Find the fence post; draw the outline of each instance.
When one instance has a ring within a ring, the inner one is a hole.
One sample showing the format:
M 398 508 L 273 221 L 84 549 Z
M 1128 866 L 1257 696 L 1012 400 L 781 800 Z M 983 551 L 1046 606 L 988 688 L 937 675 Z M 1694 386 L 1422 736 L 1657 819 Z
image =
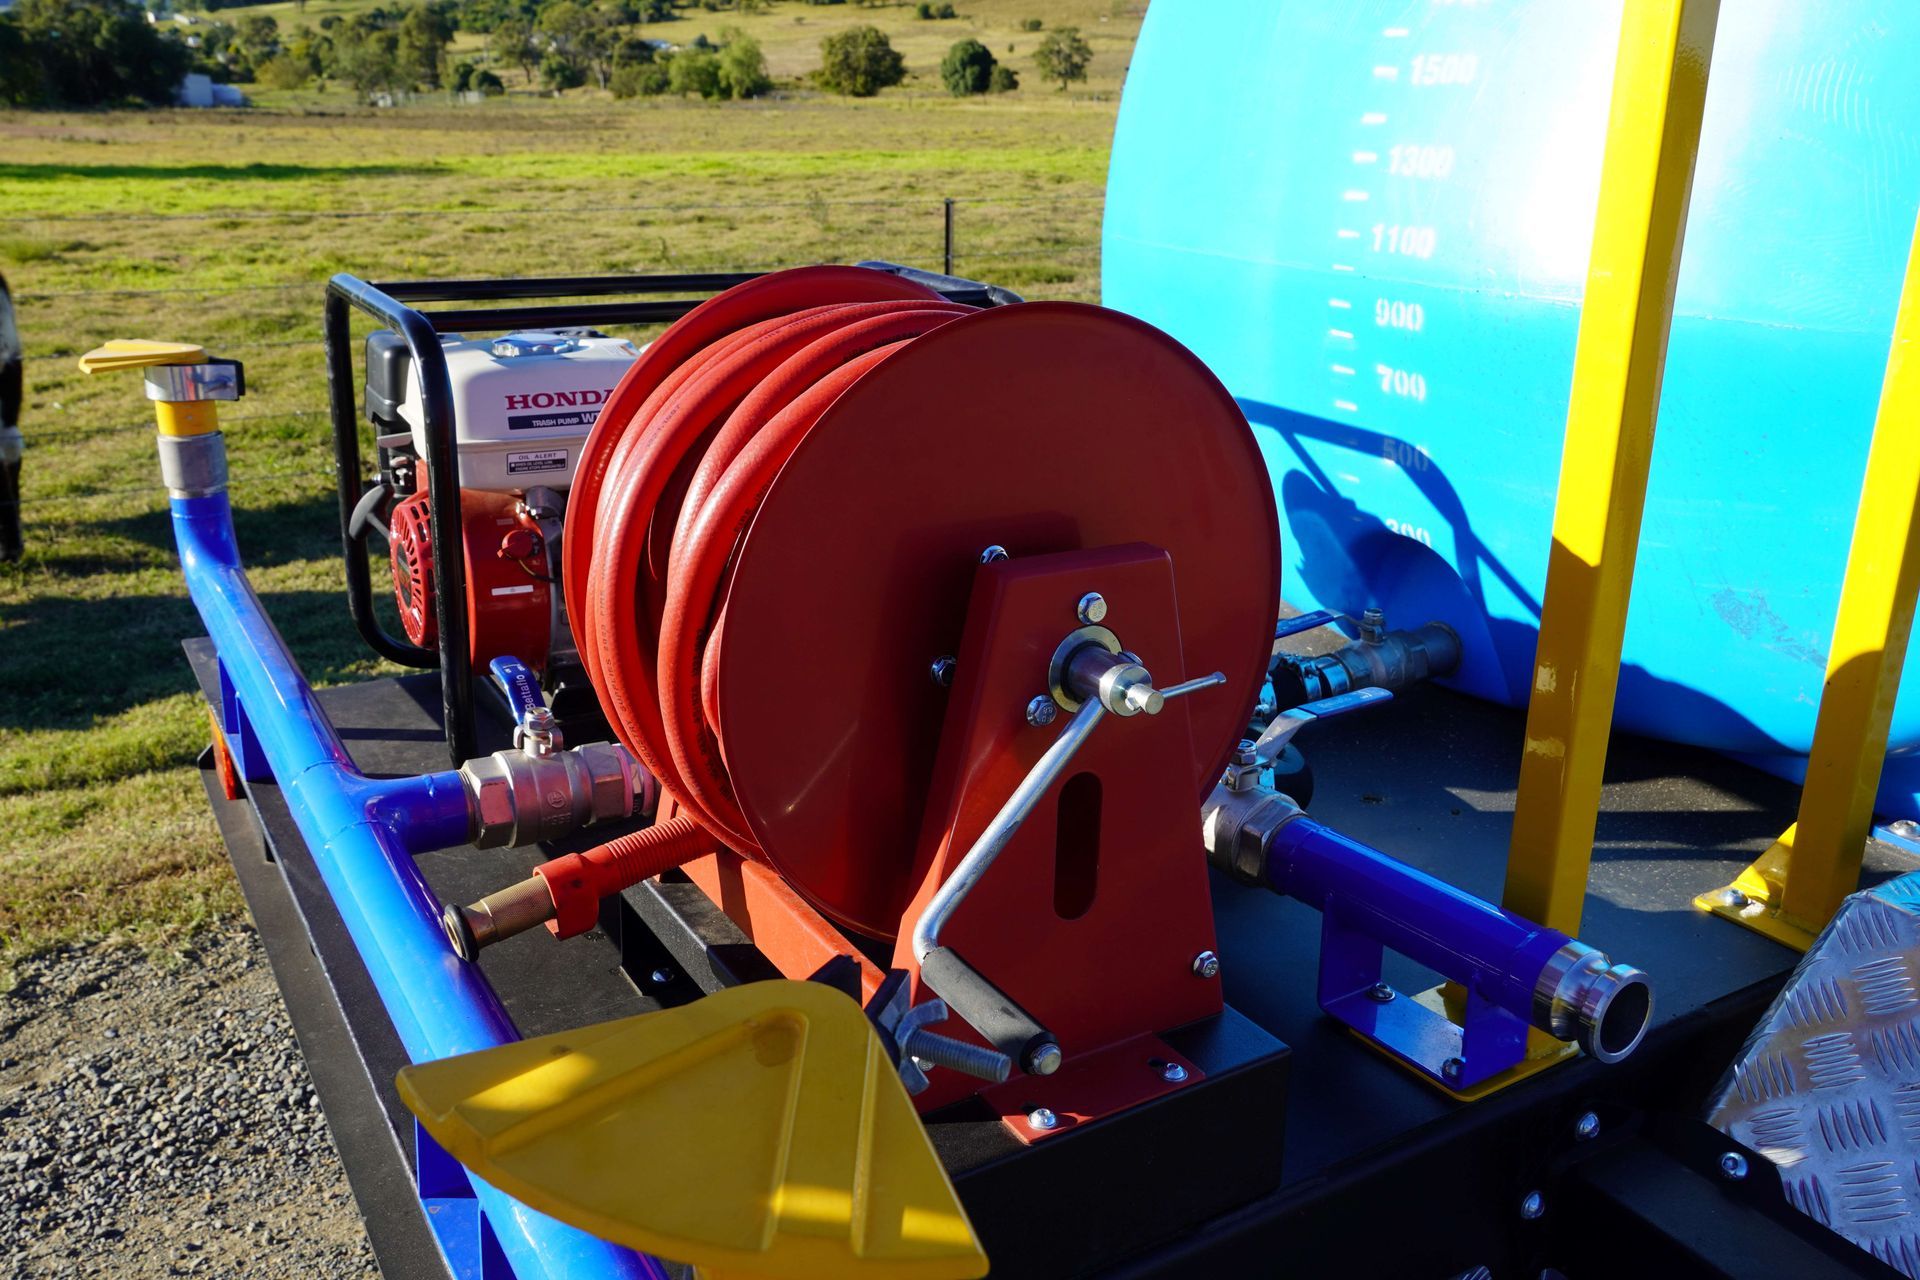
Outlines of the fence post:
M 944 206 L 944 242 L 943 273 L 951 277 L 954 273 L 954 229 L 955 199 L 946 197 L 943 202 Z

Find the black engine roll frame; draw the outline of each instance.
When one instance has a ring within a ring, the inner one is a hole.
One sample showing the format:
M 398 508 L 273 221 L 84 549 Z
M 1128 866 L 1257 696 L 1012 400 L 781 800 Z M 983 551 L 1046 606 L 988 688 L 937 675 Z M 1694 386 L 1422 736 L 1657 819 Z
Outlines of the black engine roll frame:
M 462 516 L 458 500 L 444 503 L 439 496 L 460 492 L 451 386 L 440 334 L 671 323 L 708 298 L 763 272 L 452 280 L 372 283 L 343 272 L 327 283 L 323 327 L 340 522 L 349 612 L 358 634 L 377 655 L 404 666 L 439 670 L 447 747 L 455 766 L 475 755 L 476 737 L 463 556 L 449 553 L 462 546 Z M 424 461 L 428 480 L 437 649 L 422 648 L 388 633 L 375 615 L 366 531 L 355 532 L 351 517 L 367 490 L 360 450 L 361 397 L 356 378 L 350 312 L 357 310 L 399 333 L 406 344 L 419 384 L 427 447 Z M 883 262 L 857 264 L 915 279 L 954 301 L 988 307 L 1022 300 L 996 286 Z M 639 295 L 642 299 L 604 302 L 552 302 L 515 306 L 472 306 L 477 303 Z M 466 307 L 422 312 L 417 303 L 465 303 Z M 699 295 L 662 299 L 661 294 Z

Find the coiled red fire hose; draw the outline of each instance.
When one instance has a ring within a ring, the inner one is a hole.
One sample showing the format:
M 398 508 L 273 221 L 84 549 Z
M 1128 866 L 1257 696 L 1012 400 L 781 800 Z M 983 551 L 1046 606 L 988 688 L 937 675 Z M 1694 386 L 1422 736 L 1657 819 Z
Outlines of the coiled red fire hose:
M 680 812 L 653 828 L 536 868 L 552 904 L 549 928 L 563 938 L 592 927 L 600 898 L 711 851 L 716 842 L 751 857 L 760 852 L 732 792 L 714 710 L 716 675 L 723 654 L 725 585 L 735 547 L 781 466 L 826 409 L 863 374 L 914 338 L 973 310 L 896 276 L 861 268 L 821 267 L 778 273 L 730 290 L 699 306 L 652 343 L 612 393 L 582 451 L 569 501 L 562 578 L 580 654 L 610 726 L 675 800 Z M 489 926 L 479 945 L 507 933 Z M 463 931 L 469 945 L 481 930 Z

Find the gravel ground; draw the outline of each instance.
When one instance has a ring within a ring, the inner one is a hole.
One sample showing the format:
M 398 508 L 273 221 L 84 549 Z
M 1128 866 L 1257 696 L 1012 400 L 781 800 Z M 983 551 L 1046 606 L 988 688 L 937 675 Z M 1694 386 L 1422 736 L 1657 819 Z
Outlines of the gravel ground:
M 153 963 L 131 948 L 79 947 L 53 951 L 21 965 L 17 988 L 0 998 L 0 1266 L 7 1277 L 126 1277 L 201 1276 L 378 1278 L 371 1251 L 257 935 L 231 925 L 199 936 L 177 963 Z

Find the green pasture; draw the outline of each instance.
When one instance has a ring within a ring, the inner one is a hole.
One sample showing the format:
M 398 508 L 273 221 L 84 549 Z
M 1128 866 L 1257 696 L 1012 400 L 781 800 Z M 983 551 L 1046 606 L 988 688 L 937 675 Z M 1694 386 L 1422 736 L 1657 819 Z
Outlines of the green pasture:
M 944 198 L 956 199 L 956 268 L 1038 297 L 1097 298 L 1101 198 L 1120 75 L 1140 18 L 1135 8 L 1085 0 L 976 0 L 963 21 L 918 22 L 908 10 L 786 4 L 741 21 L 764 40 L 776 77 L 799 76 L 822 33 L 859 20 L 894 30 L 917 78 L 868 102 L 834 99 L 789 83 L 774 99 L 721 105 L 659 100 L 617 102 L 590 90 L 551 99 L 516 94 L 468 107 L 432 99 L 386 110 L 358 106 L 346 93 L 265 95 L 251 111 L 0 114 L 0 267 L 14 288 L 28 359 L 25 560 L 0 572 L 0 967 L 60 939 L 112 937 L 157 947 L 240 906 L 191 764 L 208 730 L 177 645 L 197 624 L 178 582 L 145 403 L 132 377 L 82 378 L 74 358 L 107 337 L 189 339 L 246 361 L 250 395 L 226 415 L 239 534 L 257 588 L 315 683 L 356 679 L 381 669 L 353 637 L 343 607 L 319 339 L 321 284 L 336 270 L 380 278 L 760 268 L 871 256 L 939 266 Z M 985 31 L 1001 50 L 1038 41 L 1016 27 L 1025 15 L 1079 23 L 1097 45 L 1093 81 L 1065 94 L 1032 79 L 1015 95 L 962 103 L 937 94 L 936 59 L 955 38 Z M 662 25 L 677 40 L 723 18 Z M 354 3 L 309 0 L 305 21 Z M 292 3 L 262 6 L 297 24 Z

